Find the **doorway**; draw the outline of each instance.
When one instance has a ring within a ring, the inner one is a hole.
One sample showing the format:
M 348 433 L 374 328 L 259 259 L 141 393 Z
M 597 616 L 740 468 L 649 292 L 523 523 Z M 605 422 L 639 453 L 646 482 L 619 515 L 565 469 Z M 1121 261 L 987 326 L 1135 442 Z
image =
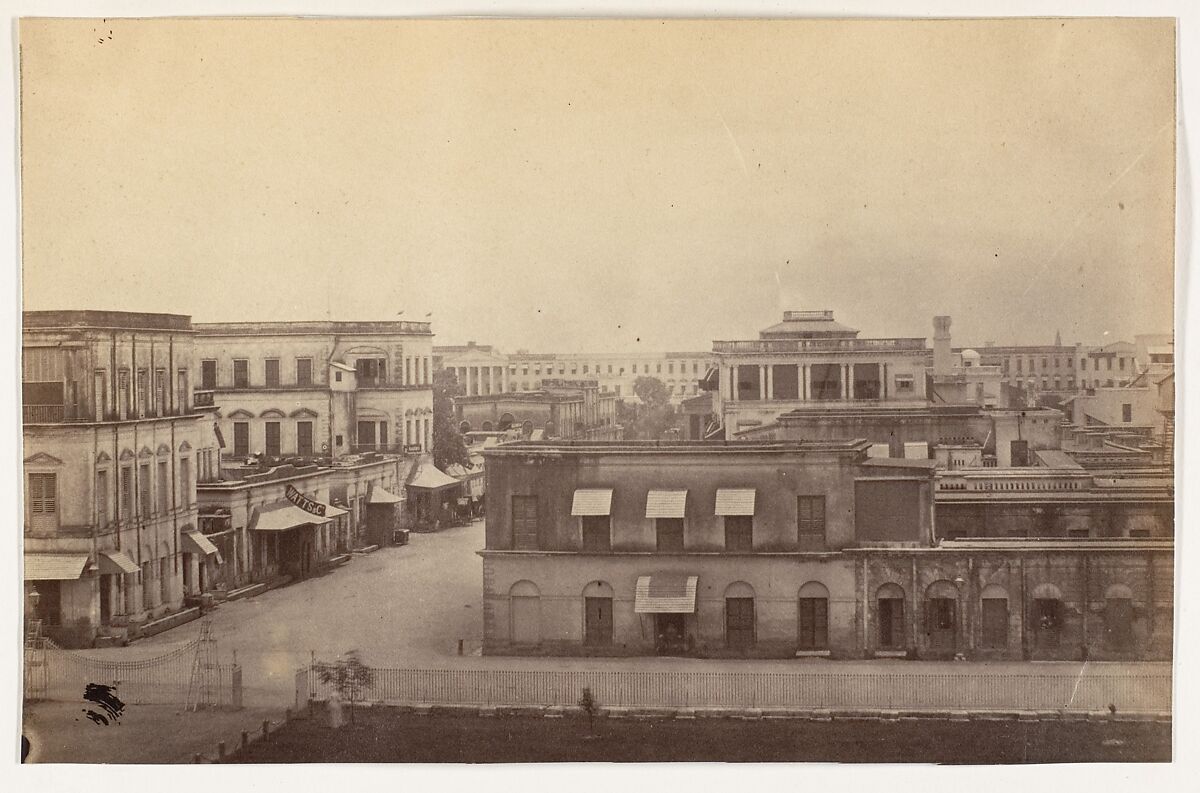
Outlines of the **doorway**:
M 940 597 L 927 599 L 926 629 L 929 648 L 935 652 L 954 653 L 956 640 L 956 600 L 949 598 Z
M 608 646 L 612 644 L 613 638 L 613 612 L 612 597 L 585 597 L 585 646 Z
M 656 651 L 659 655 L 682 655 L 685 650 L 685 615 L 681 613 L 661 613 L 655 615 Z

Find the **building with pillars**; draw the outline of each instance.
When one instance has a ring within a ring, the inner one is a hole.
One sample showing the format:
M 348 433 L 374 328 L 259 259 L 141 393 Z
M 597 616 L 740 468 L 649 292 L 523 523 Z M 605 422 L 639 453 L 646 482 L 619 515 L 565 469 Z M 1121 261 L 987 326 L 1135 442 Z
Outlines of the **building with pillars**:
M 539 389 L 542 379 L 589 379 L 597 381 L 602 389 L 625 401 L 638 402 L 634 387 L 638 377 L 649 376 L 659 379 L 666 385 L 673 404 L 702 392 L 699 384 L 713 364 L 713 355 L 700 352 L 576 353 L 532 353 L 524 349 L 507 355 L 492 346 L 469 342 L 465 345 L 434 347 L 435 367 L 455 371 L 457 381 L 465 396 L 482 396 L 513 391 L 533 391 Z
M 269 322 L 201 323 L 196 325 L 196 350 L 201 388 L 221 404 L 220 425 L 226 454 L 236 460 L 259 454 L 268 459 L 303 458 L 335 458 L 367 451 L 419 454 L 432 446 L 432 334 L 429 322 L 347 322 L 321 321 L 317 322 Z
M 485 450 L 488 497 L 483 572 L 484 654 L 609 655 L 667 654 L 713 657 L 890 657 L 994 659 L 1163 659 L 1171 657 L 1173 605 L 1173 542 L 1169 536 L 1107 533 L 1088 540 L 1065 536 L 940 538 L 934 508 L 935 461 L 869 458 L 865 440 L 790 442 L 513 442 Z
M 874 406 L 885 407 L 922 407 L 929 404 L 926 376 L 930 352 L 924 338 L 858 338 L 859 331 L 836 322 L 832 311 L 785 311 L 783 321 L 761 331 L 759 340 L 713 341 L 713 352 L 718 366 L 718 381 L 714 409 L 723 424 L 726 438 L 733 438 L 742 431 L 771 423 L 782 413 L 803 409 L 827 410 L 833 408 Z
M 22 361 L 24 469 L 24 574 L 28 613 L 41 621 L 46 635 L 68 646 L 89 646 L 99 637 L 126 638 L 182 607 L 187 596 L 202 592 L 201 565 L 215 550 L 198 532 L 195 482 L 217 477 L 219 458 L 212 403 L 197 405 L 192 392 L 197 379 L 193 327 L 188 316 L 104 311 L 34 311 L 24 313 Z
M 540 388 L 534 391 L 486 395 L 458 396 L 454 398 L 455 420 L 461 432 L 484 431 L 503 431 L 519 426 L 526 438 L 536 432 L 539 436 L 568 439 L 585 438 L 614 440 L 621 437 L 622 427 L 617 423 L 615 394 L 602 390 L 596 380 L 576 380 L 542 379 Z

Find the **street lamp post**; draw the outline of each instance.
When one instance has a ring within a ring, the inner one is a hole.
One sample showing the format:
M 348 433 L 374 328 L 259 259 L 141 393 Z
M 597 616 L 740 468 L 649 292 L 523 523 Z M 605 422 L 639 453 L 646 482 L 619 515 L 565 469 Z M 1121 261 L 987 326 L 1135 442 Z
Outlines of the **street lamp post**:
M 958 618 L 959 630 L 955 632 L 961 636 L 956 642 L 954 661 L 965 661 L 966 657 L 961 648 L 961 643 L 966 641 L 967 637 L 966 618 L 966 611 L 969 606 L 965 601 L 963 597 L 963 588 L 966 583 L 964 577 L 958 576 L 954 580 L 958 595 L 958 599 L 961 606 L 961 614 Z

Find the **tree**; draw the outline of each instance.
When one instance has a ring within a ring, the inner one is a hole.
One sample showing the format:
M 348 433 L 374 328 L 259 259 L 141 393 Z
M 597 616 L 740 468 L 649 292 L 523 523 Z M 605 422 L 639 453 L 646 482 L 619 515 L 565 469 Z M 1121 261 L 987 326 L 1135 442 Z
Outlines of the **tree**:
M 455 373 L 451 368 L 435 372 L 433 380 L 433 457 L 435 467 L 444 470 L 448 466 L 456 464 L 466 467 L 470 467 L 470 457 L 463 438 L 454 421 L 453 397 L 462 393 Z
M 640 376 L 635 380 L 633 392 L 641 399 L 641 404 L 635 406 L 635 437 L 653 440 L 659 440 L 665 432 L 675 425 L 675 409 L 670 400 L 670 393 L 666 385 L 657 378 L 649 376 Z
M 588 718 L 589 728 L 589 733 L 594 735 L 594 718 L 599 709 L 599 704 L 595 699 L 591 691 L 590 687 L 583 688 L 581 697 L 577 704 L 584 711 Z
M 351 650 L 332 663 L 319 663 L 315 666 L 318 678 L 324 684 L 332 684 L 341 698 L 345 700 L 350 711 L 350 719 L 353 724 L 355 717 L 355 702 L 362 700 L 363 692 L 373 684 L 373 670 L 362 662 L 358 655 L 357 651 Z

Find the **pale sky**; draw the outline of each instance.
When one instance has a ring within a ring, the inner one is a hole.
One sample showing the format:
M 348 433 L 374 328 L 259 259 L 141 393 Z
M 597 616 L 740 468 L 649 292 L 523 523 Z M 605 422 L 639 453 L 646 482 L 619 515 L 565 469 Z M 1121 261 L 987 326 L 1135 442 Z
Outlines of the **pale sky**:
M 196 320 L 432 319 L 437 343 L 481 342 L 547 351 L 706 350 L 714 339 L 753 338 L 785 309 L 829 309 L 865 336 L 930 336 L 932 315 L 951 314 L 955 344 L 1050 343 L 1058 329 L 1066 342 L 1099 343 L 1172 329 L 1175 51 L 1173 21 L 1109 20 L 934 22 L 736 22 L 26 21 L 21 24 L 24 290 L 26 309 L 87 308 L 184 313 Z

